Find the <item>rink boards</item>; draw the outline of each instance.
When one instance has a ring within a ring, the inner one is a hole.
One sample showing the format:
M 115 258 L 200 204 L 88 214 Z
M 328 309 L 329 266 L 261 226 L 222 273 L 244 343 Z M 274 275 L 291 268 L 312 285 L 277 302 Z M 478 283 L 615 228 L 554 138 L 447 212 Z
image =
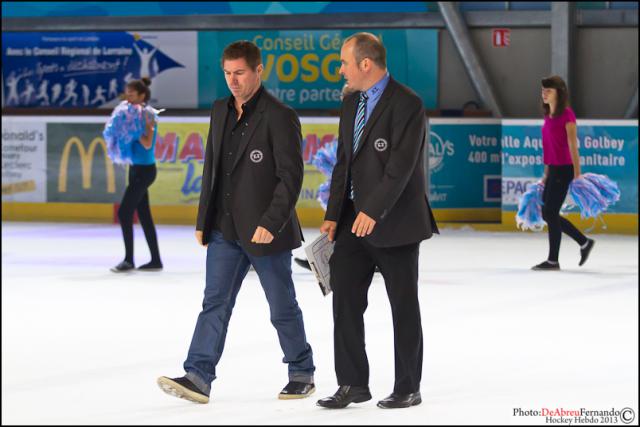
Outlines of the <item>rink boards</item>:
M 126 167 L 112 164 L 107 155 L 102 133 L 106 117 L 98 116 L 75 117 L 63 116 L 5 116 L 2 120 L 3 133 L 2 200 L 2 220 L 113 222 L 126 184 Z M 480 229 L 516 230 L 514 216 L 518 199 L 528 186 L 542 177 L 541 120 L 437 119 L 428 120 L 429 149 L 421 161 L 429 173 L 430 201 L 439 222 L 468 223 Z M 156 149 L 158 176 L 149 191 L 154 218 L 160 223 L 194 224 L 195 220 L 209 121 L 206 117 L 166 117 L 160 120 Z M 578 214 L 570 213 L 583 228 L 598 232 L 637 233 L 638 122 L 633 120 L 577 120 L 582 171 L 604 174 L 619 183 L 622 199 L 598 220 L 581 220 Z M 311 163 L 315 154 L 327 144 L 337 141 L 338 119 L 331 117 L 301 117 L 305 171 L 302 189 L 296 208 L 303 226 L 317 226 L 325 215 L 318 200 L 318 187 L 328 179 Z

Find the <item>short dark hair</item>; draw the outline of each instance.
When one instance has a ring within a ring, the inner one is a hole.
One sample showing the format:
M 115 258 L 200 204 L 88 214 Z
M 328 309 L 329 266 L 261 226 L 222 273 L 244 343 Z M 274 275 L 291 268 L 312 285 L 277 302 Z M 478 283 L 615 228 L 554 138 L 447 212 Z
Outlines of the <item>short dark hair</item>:
M 221 66 L 224 66 L 224 60 L 232 60 L 244 58 L 250 68 L 251 67 L 254 71 L 258 65 L 262 64 L 261 51 L 255 43 L 247 40 L 241 40 L 232 43 L 225 47 L 221 60 Z
M 569 105 L 569 94 L 567 86 L 564 80 L 560 76 L 554 75 L 542 79 L 541 83 L 543 88 L 549 88 L 556 89 L 557 93 L 557 101 L 556 108 L 552 117 L 559 117 Z M 545 115 L 550 116 L 550 106 L 541 101 L 543 111 Z
M 379 38 L 372 34 L 367 32 L 360 32 L 347 37 L 344 41 L 345 44 L 351 40 L 355 40 L 354 49 L 354 55 L 358 65 L 364 58 L 368 58 L 381 68 L 386 69 L 386 50 Z
M 149 87 L 151 85 L 151 81 L 148 77 L 144 77 L 138 80 L 133 80 L 127 83 L 126 87 L 135 91 L 140 94 L 144 94 L 144 101 L 147 103 L 151 96 L 151 93 Z

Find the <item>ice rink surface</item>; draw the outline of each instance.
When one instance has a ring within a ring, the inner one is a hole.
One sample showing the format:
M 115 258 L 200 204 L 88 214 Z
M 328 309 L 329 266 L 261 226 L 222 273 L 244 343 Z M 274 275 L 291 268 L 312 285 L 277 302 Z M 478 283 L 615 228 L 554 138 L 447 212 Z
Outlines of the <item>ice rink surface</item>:
M 564 235 L 560 255 L 561 272 L 534 272 L 529 268 L 547 257 L 547 233 L 497 233 L 444 229 L 441 235 L 422 243 L 420 255 L 420 298 L 424 336 L 424 358 L 421 405 L 409 409 L 382 410 L 375 403 L 393 390 L 393 341 L 390 309 L 381 275 L 375 275 L 369 294 L 369 307 L 365 315 L 367 350 L 370 363 L 372 400 L 340 410 L 317 408 L 315 400 L 333 394 L 337 388 L 333 364 L 331 295 L 324 298 L 312 274 L 294 264 L 293 273 L 308 339 L 314 351 L 316 392 L 309 399 L 281 401 L 276 396 L 287 381 L 287 370 L 257 275 L 250 271 L 238 296 L 209 405 L 199 405 L 164 394 L 155 383 L 158 376 L 180 376 L 202 300 L 206 250 L 196 244 L 192 226 L 158 226 L 159 245 L 165 268 L 162 272 L 114 274 L 108 269 L 123 259 L 124 248 L 118 225 L 18 223 L 2 222 L 2 424 L 540 424 L 545 424 L 545 417 L 513 416 L 516 409 L 610 410 L 631 407 L 638 417 L 638 236 L 595 235 L 596 245 L 587 264 L 578 268 L 579 247 Z M 135 229 L 136 265 L 148 262 L 150 253 L 138 224 Z M 315 229 L 304 230 L 308 243 L 319 234 Z M 293 256 L 305 257 L 302 247 Z

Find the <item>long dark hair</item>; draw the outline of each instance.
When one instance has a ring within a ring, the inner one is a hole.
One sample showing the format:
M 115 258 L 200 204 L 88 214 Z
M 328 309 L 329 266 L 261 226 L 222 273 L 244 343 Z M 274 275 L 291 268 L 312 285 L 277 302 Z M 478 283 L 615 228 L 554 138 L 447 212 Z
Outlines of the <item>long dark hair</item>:
M 541 83 L 543 88 L 549 88 L 556 89 L 557 93 L 557 101 L 556 108 L 553 115 L 550 117 L 559 117 L 569 105 L 569 94 L 567 86 L 564 80 L 560 76 L 554 75 L 549 77 L 542 79 Z M 550 116 L 550 106 L 541 101 L 542 110 L 546 116 Z
M 126 86 L 126 87 L 135 91 L 140 94 L 144 94 L 144 102 L 148 102 L 151 96 L 151 93 L 149 87 L 151 84 L 151 80 L 147 77 L 143 77 L 142 79 L 130 81 Z

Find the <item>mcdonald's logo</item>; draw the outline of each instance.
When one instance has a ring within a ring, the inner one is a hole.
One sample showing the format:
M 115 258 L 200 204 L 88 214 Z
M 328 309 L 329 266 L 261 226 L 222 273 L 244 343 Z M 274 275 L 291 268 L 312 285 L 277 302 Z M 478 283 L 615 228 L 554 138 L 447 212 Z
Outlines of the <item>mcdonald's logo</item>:
M 67 192 L 67 178 L 69 157 L 72 147 L 76 147 L 81 161 L 82 181 L 82 189 L 91 189 L 92 164 L 95 152 L 99 145 L 102 149 L 105 161 L 105 172 L 107 179 L 107 193 L 115 193 L 115 176 L 113 164 L 107 154 L 107 149 L 105 141 L 99 137 L 94 138 L 86 151 L 84 145 L 80 139 L 76 137 L 72 137 L 66 142 L 62 153 L 59 171 L 58 191 L 62 193 Z

